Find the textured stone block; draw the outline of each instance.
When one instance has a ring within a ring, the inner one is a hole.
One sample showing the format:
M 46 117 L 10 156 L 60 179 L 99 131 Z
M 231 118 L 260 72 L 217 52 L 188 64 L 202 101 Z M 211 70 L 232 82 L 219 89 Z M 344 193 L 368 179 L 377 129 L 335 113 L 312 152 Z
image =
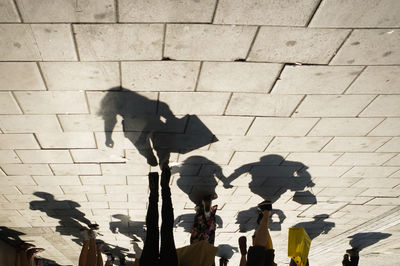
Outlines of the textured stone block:
M 0 149 L 40 149 L 40 147 L 32 134 L 0 134 Z
M 224 62 L 204 62 L 202 68 L 197 90 L 200 91 L 217 91 L 240 92 L 269 92 L 276 79 L 278 76 L 282 66 L 278 64 L 254 63 Z
M 400 154 L 399 154 L 395 156 L 383 165 L 387 166 L 400 166 Z
M 156 114 L 157 108 L 157 103 L 158 93 L 154 92 L 139 92 L 141 93 L 126 91 L 110 91 L 106 92 L 86 92 L 90 108 L 90 113 L 93 115 L 98 115 L 102 117 L 109 116 L 115 116 L 118 114 L 126 116 L 133 116 L 138 114 L 142 115 L 147 114 Z
M 81 183 L 78 177 L 79 176 L 34 176 L 33 178 L 38 185 L 81 185 Z
M 2 62 L 0 65 L 0 90 L 46 90 L 41 76 L 36 64 L 26 62 L 22 63 L 8 62 Z
M 0 114 L 20 114 L 22 113 L 16 101 L 13 96 L 10 92 L 0 92 L 0 106 L 2 107 L 0 110 Z
M 89 132 L 67 132 L 65 133 L 39 133 L 36 135 L 40 144 L 42 148 L 96 148 L 96 145 L 93 133 Z
M 341 177 L 342 178 L 336 177 L 317 177 L 312 179 L 313 183 L 315 183 L 315 187 L 321 187 L 325 188 L 327 187 L 332 188 L 336 188 L 340 187 L 341 188 L 345 188 L 349 187 L 360 180 L 361 178 Z M 336 195 L 334 194 L 330 195 L 327 196 L 329 196 Z
M 400 8 L 400 3 L 395 0 L 343 0 L 341 1 L 322 1 L 309 26 L 312 27 L 323 27 L 346 28 L 373 28 L 392 27 L 396 27 L 400 24 L 400 19 L 397 12 Z
M 171 92 L 160 92 L 160 100 L 168 105 L 171 111 L 176 115 L 194 114 L 201 115 L 222 115 L 224 111 L 226 105 L 229 99 L 229 93 L 218 93 L 196 92 L 181 92 L 177 93 Z M 165 112 L 166 106 L 162 106 L 160 110 L 161 112 Z
M 246 58 L 247 53 L 257 28 L 253 26 L 234 26 L 212 25 L 199 25 L 189 24 L 185 25 L 177 24 L 170 24 L 172 25 L 167 25 L 164 56 L 172 59 L 181 60 L 205 60 L 228 61 L 232 61 L 236 59 L 242 59 Z M 207 50 L 203 48 L 207 46 Z
M 319 192 L 317 196 L 329 196 L 333 195 L 352 196 L 358 195 L 367 189 L 363 188 L 356 187 L 346 188 L 329 188 L 331 187 L 323 189 L 321 192 Z
M 379 95 L 360 115 L 360 116 L 365 117 L 384 117 L 399 116 L 400 114 L 400 105 L 398 104 L 400 101 L 400 95 Z
M 396 189 L 386 188 L 370 188 L 359 195 L 361 196 L 367 196 L 380 197 L 384 196 L 389 197 L 399 197 L 400 195 L 400 190 Z
M 121 150 L 116 150 L 110 149 L 106 150 L 92 149 L 77 149 L 75 150 L 70 150 L 74 161 L 76 163 L 87 163 L 114 162 L 125 162 L 126 160 L 124 157 L 124 152 Z
M 0 177 L 1 184 L 4 186 L 23 185 L 36 185 L 36 184 L 32 178 L 31 176 L 3 176 L 5 177 Z
M 387 177 L 391 175 L 400 169 L 399 167 L 381 167 L 383 166 L 378 167 L 374 166 L 364 167 L 359 166 L 361 167 L 356 166 L 351 169 L 342 176 L 345 177 L 362 177 L 366 178 L 371 177 Z
M 290 116 L 293 111 L 302 98 L 302 96 L 298 95 L 280 95 L 254 94 L 234 93 L 226 111 L 226 115 L 245 115 L 268 116 Z
M 101 164 L 101 167 L 103 175 L 146 175 L 150 172 L 150 168 L 148 165 L 140 164 L 142 165 L 134 164 Z
M 16 187 L 14 186 L 1 186 L 0 189 L 0 193 L 6 195 L 19 195 L 20 193 Z M 3 214 L 3 212 L 1 212 L 1 217 Z
M 400 66 L 368 66 L 363 72 L 350 87 L 346 92 L 346 94 L 400 94 L 400 89 L 398 85 L 400 82 Z
M 327 166 L 331 165 L 334 161 L 342 155 L 341 153 L 290 153 L 285 159 L 285 161 L 281 164 L 284 165 L 289 165 L 293 164 L 293 160 L 296 164 L 296 162 L 300 162 L 308 166 L 308 165 Z
M 188 0 L 181 1 L 169 0 L 136 0 L 132 1 L 126 0 L 121 0 L 119 3 L 119 21 L 122 22 L 197 22 L 210 23 L 214 12 L 215 4 L 215 0 L 194 1 Z
M 138 192 L 143 192 L 143 191 L 147 192 L 148 188 L 148 186 L 144 185 L 143 186 L 133 185 L 106 185 L 105 188 L 108 194 L 117 194 L 121 193 Z
M 83 92 L 74 92 L 70 91 L 66 92 L 44 91 L 36 91 L 28 92 L 16 91 L 15 95 L 21 107 L 25 114 L 58 114 L 81 113 L 88 113 L 88 106 L 87 108 L 85 97 Z
M 62 130 L 56 116 L 54 115 L 0 115 L 0 126 L 1 130 L 5 133 L 24 133 L 47 132 L 61 132 Z
M 119 85 L 119 68 L 117 62 L 44 62 L 40 64 L 49 90 L 70 90 L 74 91 L 79 90 L 106 90 Z
M 352 167 L 340 166 L 311 166 L 307 168 L 307 172 L 313 177 L 339 177 L 341 176 L 351 168 Z
M 114 201 L 120 202 L 127 201 L 127 196 L 126 192 L 124 195 L 123 193 L 119 194 L 93 194 L 90 193 L 86 194 L 89 200 L 90 201 L 94 202 L 101 201 L 99 202 L 105 201 L 109 201 L 107 202 Z
M 104 186 L 102 185 L 61 185 L 62 190 L 67 194 L 80 193 L 94 193 L 92 194 L 99 193 L 105 193 Z
M 69 152 L 65 150 L 16 150 L 16 152 L 23 163 L 72 163 L 72 159 L 71 156 Z
M 381 147 L 376 151 L 378 152 L 400 152 L 400 137 L 393 137 L 391 140 L 386 143 Z
M 272 154 L 267 152 L 235 152 L 235 153 L 233 157 L 230 162 L 230 166 L 236 166 L 241 167 L 241 166 L 246 164 L 259 165 L 279 165 L 284 159 L 287 155 L 287 153 L 276 153 Z
M 317 124 L 311 131 L 307 136 L 364 136 L 368 134 L 375 126 L 379 124 L 382 120 L 381 118 L 322 118 Z
M 400 118 L 387 118 L 375 128 L 367 135 L 371 136 L 400 136 Z
M 332 66 L 285 66 L 285 67 L 274 87 L 271 93 L 274 94 L 340 94 L 345 90 L 361 71 L 364 67 Z
M 381 165 L 385 162 L 392 158 L 395 155 L 391 153 L 345 153 L 336 161 L 335 161 L 333 165 L 346 165 L 351 166 L 355 165 L 360 166 L 377 166 Z
M 101 174 L 100 165 L 98 164 L 50 164 L 50 166 L 55 175 L 97 175 Z
M 344 117 L 351 116 L 355 117 L 373 100 L 374 96 L 370 95 L 307 95 L 307 96 L 297 109 L 293 116 L 298 117 Z
M 374 188 L 393 188 L 400 184 L 400 180 L 396 178 L 364 178 L 351 186 L 354 187 Z
M 390 139 L 386 137 L 335 137 L 329 144 L 324 147 L 323 152 L 372 152 L 380 147 Z
M 299 152 L 318 151 L 332 138 L 328 137 L 276 137 L 271 143 L 266 150 L 270 152 L 272 151 L 283 152 Z
M 10 176 L 13 175 L 19 176 L 32 175 L 48 175 L 46 176 L 52 175 L 52 172 L 47 164 L 1 164 L 0 166 L 5 173 Z
M 80 57 L 82 61 L 122 60 L 160 60 L 162 55 L 163 26 L 158 24 L 119 24 L 97 25 L 82 25 L 74 25 Z
M 207 127 L 214 135 L 245 135 L 245 134 L 253 119 L 253 118 L 249 117 L 229 116 L 200 116 L 199 118 Z M 204 132 L 204 128 L 195 123 L 190 119 L 187 129 L 189 132 L 193 132 L 195 134 L 200 134 Z
M 342 29 L 324 29 L 277 27 L 261 27 L 260 31 L 250 53 L 249 58 L 250 61 L 284 62 L 297 63 L 295 62 L 315 64 L 327 64 L 340 46 L 350 31 Z
M 163 61 L 156 61 L 152 62 L 122 62 L 121 68 L 122 72 L 122 83 L 123 87 L 136 91 L 194 91 L 200 65 L 198 62 L 185 62 Z
M 104 131 L 105 125 L 104 119 L 102 117 L 95 115 L 74 115 L 59 115 L 58 117 L 64 131 L 65 132 L 85 132 L 100 131 Z M 117 123 L 113 131 L 122 131 L 121 117 L 117 116 Z
M 400 31 L 388 29 L 370 29 L 366 30 L 354 30 L 350 36 L 332 60 L 330 64 L 337 65 L 335 64 L 344 65 L 383 65 L 398 64 L 400 60 L 400 48 L 398 44 L 400 41 Z
M 244 151 L 263 151 L 271 141 L 273 137 L 268 137 L 236 136 L 218 136 L 217 134 L 218 141 L 211 144 L 210 150 L 220 151 L 221 150 Z
M 37 60 L 41 60 L 41 56 L 38 48 L 30 25 L 24 24 L 0 24 L 0 34 L 2 37 L 0 40 L 0 60 L 5 61 L 22 61 L 27 60 L 32 61 Z
M 116 185 L 126 185 L 127 183 L 127 177 L 122 175 L 120 176 L 113 175 L 111 176 L 81 176 L 82 184 L 87 185 L 93 185 L 91 184 L 98 185 L 107 185 L 105 184 L 111 185 L 109 184 Z M 126 195 L 125 198 L 126 200 Z
M 36 0 L 17 0 L 17 3 L 25 23 L 26 22 L 115 22 L 115 11 L 114 2 L 111 0 L 87 0 L 78 2 L 69 0 L 68 1 Z
M 305 136 L 315 124 L 319 120 L 316 118 L 278 118 L 260 117 L 256 117 L 247 134 L 249 136 Z
M 258 25 L 292 26 L 305 26 L 315 9 L 318 1 L 314 0 L 308 1 L 294 1 L 288 0 L 280 1 L 266 0 L 268 1 L 254 0 L 244 0 L 234 1 L 222 0 L 218 2 L 218 7 L 214 22 L 220 24 L 235 24 Z
M 71 26 L 67 24 L 33 24 L 29 26 L 31 26 L 35 39 L 37 45 L 39 49 L 42 60 L 49 61 L 66 60 L 73 61 L 77 61 L 77 56 L 75 50 L 74 43 L 71 30 Z
M 0 12 L 0 22 L 20 22 L 20 19 L 13 0 L 2 0 Z
M 14 151 L 10 150 L 0 150 L 0 163 L 4 164 L 13 163 L 21 163 L 20 159 L 18 157 L 15 153 Z

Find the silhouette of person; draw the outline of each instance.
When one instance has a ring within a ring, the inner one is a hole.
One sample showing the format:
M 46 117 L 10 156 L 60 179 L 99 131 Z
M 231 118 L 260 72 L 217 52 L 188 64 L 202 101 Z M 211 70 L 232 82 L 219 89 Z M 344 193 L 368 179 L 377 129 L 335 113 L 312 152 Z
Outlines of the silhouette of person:
M 101 109 L 97 114 L 101 116 L 104 120 L 104 129 L 106 138 L 105 143 L 106 146 L 111 148 L 115 145 L 112 137 L 112 133 L 117 122 L 117 115 L 123 116 L 122 126 L 125 137 L 131 141 L 141 155 L 145 157 L 149 165 L 154 166 L 168 164 L 171 152 L 183 153 L 187 151 L 195 149 L 216 141 L 213 135 L 203 123 L 195 116 L 191 116 L 187 115 L 182 118 L 175 117 L 167 104 L 157 100 L 152 100 L 135 92 L 120 87 L 116 87 L 109 90 L 101 102 Z M 190 134 L 186 126 L 189 118 L 196 127 L 198 134 Z M 153 151 L 157 153 L 158 161 Z
M 304 222 L 298 223 L 292 227 L 303 227 L 309 236 L 311 240 L 315 238 L 321 234 L 327 234 L 334 226 L 335 228 L 335 224 L 336 223 L 324 221 L 330 216 L 327 214 L 321 214 L 313 217 L 314 221 L 308 222 Z
M 139 233 L 138 235 L 138 232 L 140 232 L 144 231 L 145 222 L 143 221 L 132 221 L 129 216 L 122 214 L 116 214 L 111 217 L 121 220 L 112 222 L 109 223 L 110 230 L 114 233 L 120 233 L 130 238 L 134 241 L 139 241 L 139 237 L 142 242 L 143 240 L 143 236 Z
M 311 181 L 311 176 L 307 171 L 307 166 L 300 162 L 289 161 L 285 161 L 285 165 L 276 165 L 283 162 L 284 158 L 279 155 L 268 155 L 261 157 L 259 162 L 251 163 L 243 165 L 236 169 L 230 176 L 223 180 L 222 180 L 225 188 L 232 188 L 231 182 L 233 181 L 242 175 L 248 173 L 253 177 L 249 185 L 251 192 L 261 197 L 265 200 L 269 200 L 273 203 L 277 201 L 280 197 L 283 194 L 288 190 L 297 192 L 302 191 L 308 187 L 313 187 L 315 184 Z M 274 209 L 271 214 L 277 214 L 280 219 L 279 223 L 282 223 L 285 216 L 282 211 Z M 315 196 L 311 194 L 306 196 L 315 198 Z M 316 203 L 315 199 L 312 203 Z

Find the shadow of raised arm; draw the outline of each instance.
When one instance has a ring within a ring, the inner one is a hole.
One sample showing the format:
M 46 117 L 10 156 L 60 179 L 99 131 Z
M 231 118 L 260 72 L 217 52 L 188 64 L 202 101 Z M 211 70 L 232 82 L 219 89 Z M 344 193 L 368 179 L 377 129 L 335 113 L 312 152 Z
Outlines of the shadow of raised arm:
M 233 181 L 243 174 L 248 173 L 250 169 L 253 164 L 246 164 L 234 170 L 234 172 L 229 176 L 223 180 L 219 179 L 223 182 L 223 186 L 226 188 L 232 188 L 231 182 Z

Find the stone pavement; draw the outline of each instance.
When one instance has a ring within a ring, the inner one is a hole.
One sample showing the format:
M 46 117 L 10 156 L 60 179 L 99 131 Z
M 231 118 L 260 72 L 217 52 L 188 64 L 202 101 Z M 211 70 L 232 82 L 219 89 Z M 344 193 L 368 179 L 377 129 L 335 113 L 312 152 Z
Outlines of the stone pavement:
M 3 237 L 8 232 L 47 249 L 42 255 L 62 265 L 77 265 L 80 248 L 78 227 L 90 221 L 100 223 L 102 238 L 115 253 L 132 256 L 134 252 L 130 242 L 134 237 L 143 239 L 148 190 L 146 173 L 159 168 L 148 166 L 154 158 L 151 147 L 162 157 L 171 152 L 170 162 L 174 173 L 171 183 L 176 220 L 175 240 L 178 247 L 188 244 L 196 197 L 202 193 L 216 192 L 219 216 L 216 243 L 222 255 L 231 257 L 229 265 L 239 265 L 237 238 L 242 235 L 251 236 L 256 225 L 255 205 L 266 198 L 273 199 L 274 214 L 271 229 L 278 265 L 287 265 L 287 228 L 296 225 L 305 227 L 313 239 L 310 254 L 311 265 L 340 265 L 344 251 L 352 244 L 362 247 L 360 265 L 393 265 L 399 260 L 400 216 L 400 1 L 394 0 L 179 0 L 59 0 L 0 0 L 0 224 Z

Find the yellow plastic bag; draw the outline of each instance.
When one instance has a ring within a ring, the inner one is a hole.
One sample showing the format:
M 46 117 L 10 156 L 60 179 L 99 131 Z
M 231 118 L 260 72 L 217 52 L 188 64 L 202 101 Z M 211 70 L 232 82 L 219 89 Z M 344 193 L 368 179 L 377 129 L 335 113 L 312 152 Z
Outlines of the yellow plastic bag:
M 289 229 L 288 254 L 288 256 L 294 260 L 298 266 L 303 266 L 307 265 L 307 260 L 310 248 L 311 242 L 311 240 L 304 228 L 300 227 L 293 227 Z

